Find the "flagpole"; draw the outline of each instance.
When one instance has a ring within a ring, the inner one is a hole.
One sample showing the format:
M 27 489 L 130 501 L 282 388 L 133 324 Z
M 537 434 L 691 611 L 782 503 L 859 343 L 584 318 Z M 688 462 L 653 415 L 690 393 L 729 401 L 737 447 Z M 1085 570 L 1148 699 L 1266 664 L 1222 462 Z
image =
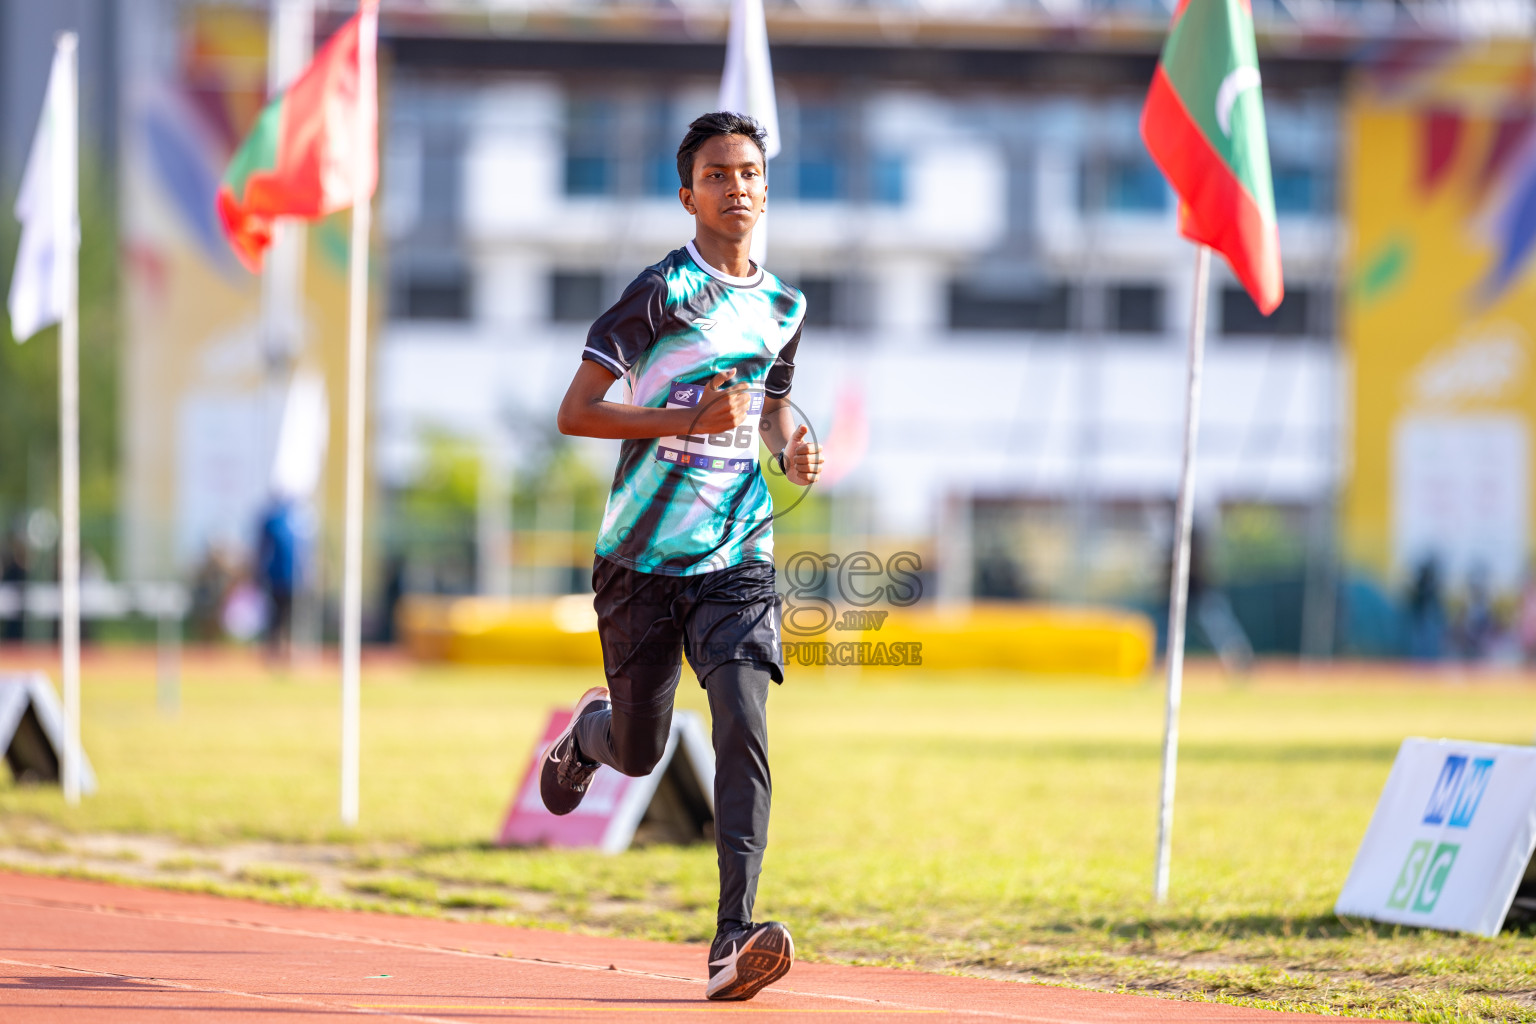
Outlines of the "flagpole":
M 763 0 L 732 0 L 727 31 L 727 44 L 717 109 L 746 114 L 756 119 L 765 130 L 764 173 L 766 183 L 769 161 L 780 152 L 779 122 Z M 766 212 L 758 219 L 750 244 L 750 258 L 760 266 L 766 261 Z
M 372 140 L 370 104 L 376 104 L 376 65 L 377 11 L 373 4 L 363 3 L 358 44 L 358 113 L 355 124 L 353 183 L 355 190 L 350 247 L 349 316 L 343 608 L 342 623 L 342 660 L 341 817 L 344 824 L 355 825 L 359 817 L 360 751 L 360 666 L 363 522 L 364 446 L 366 389 L 368 272 L 371 195 L 366 187 Z
M 64 252 L 53 285 L 62 291 L 59 354 L 61 525 L 59 573 L 61 593 L 60 631 L 66 736 L 61 779 L 67 804 L 78 804 L 81 795 L 80 594 L 79 425 L 78 343 L 78 230 L 77 213 L 78 173 L 76 35 L 68 31 L 59 35 L 56 46 L 63 68 L 58 89 L 51 95 L 54 130 L 52 137 L 52 163 L 56 175 L 52 210 L 54 238 Z
M 1170 588 L 1170 607 L 1167 646 L 1167 683 L 1154 896 L 1157 903 L 1167 900 L 1178 748 L 1178 728 L 1182 689 L 1192 532 L 1195 469 L 1206 324 L 1210 249 L 1197 244 L 1188 353 L 1184 435 L 1180 478 L 1175 517 L 1175 539 Z
M 267 389 L 261 400 L 264 417 L 262 442 L 272 455 L 275 466 L 282 412 L 273 413 L 274 404 L 282 401 L 294 377 L 296 364 L 304 346 L 304 286 L 307 228 L 302 220 L 286 218 L 274 222 L 271 248 L 262 271 L 262 304 L 263 340 Z M 277 0 L 272 7 L 269 31 L 268 96 L 274 96 L 288 88 L 309 63 L 313 48 L 314 0 Z M 288 652 L 291 668 L 301 663 L 301 636 L 308 637 L 307 620 L 311 582 L 301 568 L 293 581 L 293 597 L 288 612 Z

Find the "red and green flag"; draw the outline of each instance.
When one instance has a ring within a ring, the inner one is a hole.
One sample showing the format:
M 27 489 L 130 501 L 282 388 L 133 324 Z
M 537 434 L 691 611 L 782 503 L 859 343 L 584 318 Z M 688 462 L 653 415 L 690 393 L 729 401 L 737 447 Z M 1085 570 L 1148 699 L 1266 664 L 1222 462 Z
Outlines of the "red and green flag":
M 371 65 L 376 36 L 377 0 L 361 0 L 359 11 L 332 35 L 300 77 L 266 106 L 232 158 L 221 182 L 217 200 L 220 218 L 234 251 L 248 268 L 258 272 L 277 216 L 317 219 L 371 198 L 377 182 L 377 96 L 359 83 L 373 79 L 360 73 L 360 52 Z M 366 132 L 363 152 L 358 154 L 359 118 Z
M 1140 130 L 1147 148 L 1181 200 L 1181 233 L 1222 253 L 1258 308 L 1267 316 L 1283 299 L 1283 280 L 1252 11 L 1249 0 L 1180 0 L 1143 111 Z

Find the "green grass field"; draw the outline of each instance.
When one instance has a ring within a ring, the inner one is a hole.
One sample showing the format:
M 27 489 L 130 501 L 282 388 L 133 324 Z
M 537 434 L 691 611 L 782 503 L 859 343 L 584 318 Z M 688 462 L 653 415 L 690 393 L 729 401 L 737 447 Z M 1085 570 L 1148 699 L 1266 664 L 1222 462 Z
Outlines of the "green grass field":
M 805 955 L 1413 1021 L 1536 1021 L 1536 940 L 1527 932 L 1489 940 L 1338 921 L 1331 909 L 1401 739 L 1414 734 L 1528 744 L 1536 727 L 1536 687 L 1510 682 L 1461 683 L 1338 672 L 1312 679 L 1296 674 L 1233 687 L 1197 674 L 1186 693 L 1171 902 L 1157 907 L 1150 900 L 1162 701 L 1160 685 L 1124 686 L 912 671 L 863 676 L 798 672 L 770 698 L 776 802 L 758 915 L 789 921 Z M 592 680 L 586 672 L 385 667 L 369 672 L 364 689 L 362 823 L 354 833 L 336 824 L 338 697 L 331 675 L 288 677 L 189 665 L 180 715 L 161 717 L 148 670 L 87 671 L 84 734 L 102 789 L 76 810 L 64 807 L 56 790 L 0 785 L 0 859 L 40 822 L 68 840 L 104 832 L 167 835 L 198 848 L 252 839 L 338 844 L 353 893 L 414 913 L 477 911 L 495 919 L 649 937 L 700 940 L 713 932 L 714 850 L 654 846 L 617 857 L 488 847 L 548 709 L 571 700 Z M 326 902 L 303 869 L 277 863 L 218 884 L 276 899 Z M 162 865 L 165 881 L 212 861 L 192 854 Z M 678 704 L 704 711 L 702 692 L 686 680 Z

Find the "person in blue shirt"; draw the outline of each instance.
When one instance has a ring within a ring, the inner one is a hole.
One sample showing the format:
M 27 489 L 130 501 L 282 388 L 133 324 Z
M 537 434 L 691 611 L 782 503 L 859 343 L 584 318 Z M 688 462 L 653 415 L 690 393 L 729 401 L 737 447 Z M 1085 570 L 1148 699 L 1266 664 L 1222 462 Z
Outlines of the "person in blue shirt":
M 302 511 L 295 500 L 276 495 L 263 510 L 260 524 L 255 566 L 258 585 L 267 598 L 267 619 L 264 641 L 268 658 L 275 660 L 286 655 L 291 649 L 294 594 L 302 578 L 306 551 L 307 530 Z

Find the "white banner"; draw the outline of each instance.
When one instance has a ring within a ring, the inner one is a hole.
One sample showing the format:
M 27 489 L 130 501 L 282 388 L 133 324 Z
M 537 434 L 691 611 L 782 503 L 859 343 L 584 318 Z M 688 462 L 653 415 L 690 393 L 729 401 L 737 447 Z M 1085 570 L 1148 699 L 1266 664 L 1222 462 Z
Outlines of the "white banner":
M 1442 579 L 1459 586 L 1480 570 L 1488 573 L 1494 589 L 1519 589 L 1526 564 L 1530 522 L 1528 472 L 1530 457 L 1526 423 L 1516 415 L 1484 415 L 1476 416 L 1404 416 L 1394 427 L 1392 514 L 1394 559 L 1404 573 L 1412 573 L 1426 558 L 1437 558 Z
M 1335 908 L 1336 913 L 1394 923 L 1493 936 L 1500 930 L 1536 845 L 1536 748 L 1409 737 L 1403 743 Z

